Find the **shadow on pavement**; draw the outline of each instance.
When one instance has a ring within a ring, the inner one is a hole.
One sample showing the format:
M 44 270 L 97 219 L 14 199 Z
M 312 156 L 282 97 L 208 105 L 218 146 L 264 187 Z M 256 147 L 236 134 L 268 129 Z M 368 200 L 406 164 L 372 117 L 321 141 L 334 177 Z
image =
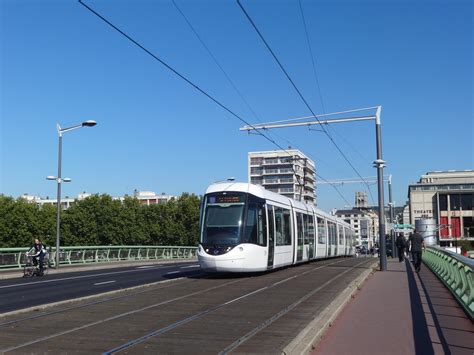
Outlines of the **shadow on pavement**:
M 406 265 L 408 282 L 410 299 L 411 310 L 413 329 L 413 335 L 416 354 L 434 354 L 433 348 L 423 307 L 420 294 L 418 289 L 413 271 L 408 261 L 405 261 Z

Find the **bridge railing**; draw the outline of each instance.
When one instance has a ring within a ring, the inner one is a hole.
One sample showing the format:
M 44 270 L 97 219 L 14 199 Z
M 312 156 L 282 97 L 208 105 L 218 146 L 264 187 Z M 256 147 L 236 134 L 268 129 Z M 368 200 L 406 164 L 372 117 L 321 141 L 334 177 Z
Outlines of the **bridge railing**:
M 471 319 L 474 320 L 474 285 L 473 278 L 474 260 L 457 254 L 438 247 L 427 247 L 423 255 L 423 261 L 439 278 L 449 289 L 466 311 Z
M 197 247 L 179 246 L 75 246 L 73 247 L 61 247 L 59 255 L 59 264 L 77 264 L 104 263 L 118 261 L 152 260 L 167 259 L 192 259 L 196 257 Z M 30 248 L 0 248 L 0 269 L 22 268 L 25 262 L 25 253 Z M 55 260 L 55 247 L 49 253 L 49 259 L 53 267 Z

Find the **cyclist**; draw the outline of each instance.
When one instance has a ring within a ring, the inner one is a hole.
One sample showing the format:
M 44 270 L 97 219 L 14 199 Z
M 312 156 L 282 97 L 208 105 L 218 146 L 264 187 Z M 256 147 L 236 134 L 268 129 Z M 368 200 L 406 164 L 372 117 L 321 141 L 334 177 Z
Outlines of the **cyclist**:
M 39 263 L 39 272 L 40 276 L 43 275 L 43 262 L 46 252 L 45 246 L 43 245 L 39 239 L 35 239 L 33 244 L 28 254 L 33 257 L 32 258 L 34 267 L 38 266 L 38 261 Z

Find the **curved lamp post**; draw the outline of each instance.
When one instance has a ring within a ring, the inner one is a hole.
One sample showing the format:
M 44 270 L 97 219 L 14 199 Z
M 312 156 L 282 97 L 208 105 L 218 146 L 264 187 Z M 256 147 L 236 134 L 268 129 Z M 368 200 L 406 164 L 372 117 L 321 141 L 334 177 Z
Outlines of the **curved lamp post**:
M 71 182 L 71 178 L 62 178 L 61 175 L 62 151 L 62 134 L 66 132 L 70 131 L 84 127 L 91 127 L 97 125 L 96 121 L 89 120 L 74 126 L 63 128 L 57 123 L 57 128 L 59 140 L 58 155 L 58 172 L 57 177 L 53 176 L 48 176 L 47 179 L 50 180 L 55 180 L 57 183 L 57 210 L 56 241 L 55 264 L 55 268 L 59 268 L 60 241 L 60 224 L 61 202 L 61 184 L 64 182 Z

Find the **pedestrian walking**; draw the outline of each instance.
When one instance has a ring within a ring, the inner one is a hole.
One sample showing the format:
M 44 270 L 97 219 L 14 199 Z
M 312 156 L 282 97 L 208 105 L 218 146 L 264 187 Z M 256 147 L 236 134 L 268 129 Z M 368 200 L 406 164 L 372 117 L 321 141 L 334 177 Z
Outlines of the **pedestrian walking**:
M 423 238 L 419 233 L 415 232 L 412 236 L 411 241 L 411 249 L 413 260 L 414 267 L 416 272 L 419 272 L 420 270 L 422 255 L 422 251 L 424 251 L 425 247 Z
M 404 260 L 404 252 L 406 244 L 405 239 L 402 233 L 399 233 L 396 239 L 395 243 L 397 248 L 398 254 L 399 262 L 403 262 Z
M 410 253 L 410 240 L 405 240 L 405 254 L 406 258 L 408 258 L 411 262 Z

